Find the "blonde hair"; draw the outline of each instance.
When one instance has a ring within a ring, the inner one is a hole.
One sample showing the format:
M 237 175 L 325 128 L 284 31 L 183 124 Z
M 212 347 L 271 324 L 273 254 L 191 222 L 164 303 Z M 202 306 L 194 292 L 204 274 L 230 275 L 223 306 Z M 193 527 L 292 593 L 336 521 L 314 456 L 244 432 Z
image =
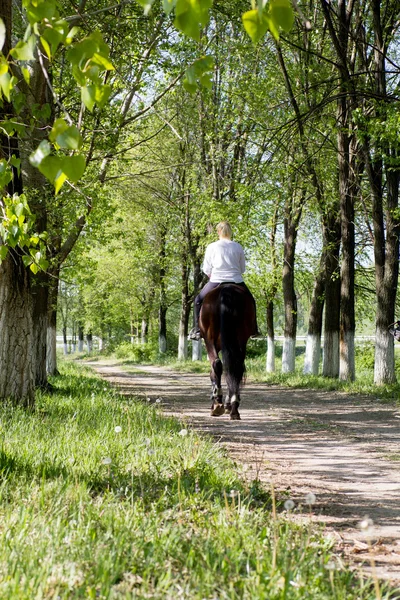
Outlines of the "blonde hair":
M 230 223 L 227 221 L 222 221 L 217 225 L 216 229 L 218 234 L 225 238 L 232 238 L 232 229 Z

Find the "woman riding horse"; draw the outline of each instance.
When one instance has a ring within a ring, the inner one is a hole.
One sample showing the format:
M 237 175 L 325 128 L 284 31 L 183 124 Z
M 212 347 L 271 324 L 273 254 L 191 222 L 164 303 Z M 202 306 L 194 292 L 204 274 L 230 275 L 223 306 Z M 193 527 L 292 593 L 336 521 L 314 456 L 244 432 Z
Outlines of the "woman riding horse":
M 209 280 L 196 297 L 194 305 L 194 319 L 195 325 L 189 334 L 188 339 L 199 340 L 201 336 L 199 325 L 199 317 L 202 304 L 206 295 L 221 284 L 225 282 L 234 283 L 246 289 L 251 296 L 251 294 L 243 280 L 242 275 L 245 271 L 246 266 L 244 252 L 242 247 L 239 243 L 232 240 L 232 228 L 228 221 L 222 221 L 216 227 L 219 240 L 208 245 L 206 249 L 202 270 L 209 278 Z M 255 328 L 252 333 L 252 337 L 259 335 L 258 330 L 257 323 L 255 323 Z
M 246 345 L 249 338 L 258 335 L 255 300 L 242 279 L 242 274 L 245 270 L 245 260 L 242 245 L 231 240 L 232 232 L 230 224 L 225 221 L 218 224 L 217 229 L 219 240 L 209 245 L 206 250 L 203 266 L 203 271 L 209 276 L 210 280 L 195 299 L 195 326 L 189 334 L 190 340 L 204 338 L 211 367 L 210 377 L 212 386 L 211 401 L 211 416 L 219 416 L 228 412 L 231 420 L 239 420 L 240 388 L 245 370 Z M 228 391 L 224 405 L 222 394 L 221 379 L 224 370 Z M 219 356 L 220 352 L 222 356 L 222 362 Z

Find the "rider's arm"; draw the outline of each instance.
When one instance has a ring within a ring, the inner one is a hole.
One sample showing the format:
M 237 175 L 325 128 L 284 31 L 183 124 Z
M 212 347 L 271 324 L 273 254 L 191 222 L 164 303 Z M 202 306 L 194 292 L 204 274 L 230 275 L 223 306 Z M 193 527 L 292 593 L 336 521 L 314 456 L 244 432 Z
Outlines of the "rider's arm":
M 211 277 L 212 269 L 211 257 L 211 253 L 209 247 L 207 247 L 206 250 L 203 263 L 202 269 L 205 274 L 209 277 Z
M 241 274 L 244 274 L 246 269 L 246 265 L 244 252 L 242 248 L 242 251 L 240 255 L 240 266 Z

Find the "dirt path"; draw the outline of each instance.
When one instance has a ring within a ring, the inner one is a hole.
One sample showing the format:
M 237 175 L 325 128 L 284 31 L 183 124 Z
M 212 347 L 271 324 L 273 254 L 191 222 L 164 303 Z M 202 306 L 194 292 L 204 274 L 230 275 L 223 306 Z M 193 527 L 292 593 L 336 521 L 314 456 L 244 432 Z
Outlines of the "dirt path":
M 303 502 L 305 493 L 313 492 L 317 500 L 313 508 L 314 519 L 326 524 L 329 532 L 336 537 L 338 550 L 342 551 L 354 562 L 370 565 L 370 556 L 364 535 L 358 526 L 367 514 L 374 523 L 373 549 L 378 575 L 400 584 L 400 409 L 369 398 L 354 397 L 334 392 L 287 389 L 248 381 L 243 389 L 241 409 L 242 421 L 230 421 L 228 416 L 216 418 L 209 417 L 209 379 L 207 375 L 178 373 L 164 367 L 146 366 L 130 367 L 130 373 L 122 371 L 120 366 L 104 362 L 92 362 L 91 366 L 124 393 L 147 397 L 153 402 L 158 399 L 164 412 L 183 418 L 194 427 L 210 434 L 227 446 L 232 457 L 244 466 L 246 476 L 253 480 L 256 475 L 261 481 L 272 481 L 279 494 L 289 496 L 298 504 Z

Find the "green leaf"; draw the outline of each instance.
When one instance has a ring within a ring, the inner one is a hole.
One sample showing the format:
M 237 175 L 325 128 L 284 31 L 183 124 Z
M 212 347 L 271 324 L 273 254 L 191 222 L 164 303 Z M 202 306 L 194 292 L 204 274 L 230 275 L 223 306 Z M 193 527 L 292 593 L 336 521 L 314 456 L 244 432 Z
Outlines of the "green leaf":
M 40 37 L 40 40 L 43 47 L 46 53 L 48 58 L 51 60 L 52 55 L 51 54 L 51 50 L 50 46 L 44 37 Z
M 47 140 L 43 140 L 39 145 L 37 149 L 30 155 L 29 160 L 33 166 L 38 167 L 49 154 L 50 154 L 51 150 L 50 144 Z
M 0 75 L 9 71 L 9 66 L 8 62 L 5 57 L 1 55 L 0 58 Z
M 212 88 L 212 80 L 211 75 L 209 72 L 213 70 L 214 66 L 214 60 L 212 56 L 205 56 L 196 60 L 186 71 L 186 77 L 183 81 L 183 84 L 186 90 L 193 94 L 196 91 L 197 83 L 208 88 Z
M 37 265 L 33 262 L 30 264 L 30 268 L 33 273 L 36 274 L 39 272 L 39 266 Z
M 45 19 L 49 20 L 53 18 L 56 13 L 56 4 L 55 0 L 24 0 L 23 5 L 25 6 L 28 19 L 31 25 L 42 21 Z
M 18 203 L 15 208 L 15 213 L 18 217 L 22 215 L 23 215 L 24 211 L 25 208 L 23 203 Z
M 272 20 L 274 25 L 277 29 L 281 29 L 286 32 L 288 32 L 292 29 L 294 21 L 294 14 L 292 6 L 290 0 L 270 0 L 269 5 L 268 17 Z
M 103 108 L 107 102 L 111 94 L 112 89 L 110 85 L 105 84 L 105 85 L 96 86 L 95 95 L 95 100 L 97 105 L 101 108 Z
M 54 142 L 61 148 L 73 149 L 73 150 L 77 149 L 81 146 L 83 141 L 80 133 L 78 129 L 75 125 L 68 126 L 68 124 L 61 118 L 56 120 L 54 124 L 51 132 L 48 138 L 53 142 Z
M 0 18 L 0 49 L 1 51 L 3 47 L 6 39 L 6 28 L 3 19 Z
M 94 53 L 98 50 L 98 46 L 95 40 L 89 38 L 85 38 L 79 42 L 69 49 L 67 54 L 67 58 L 72 64 L 81 68 L 88 59 L 92 57 Z
M 84 157 L 80 154 L 76 154 L 72 156 L 64 157 L 62 163 L 62 170 L 69 180 L 73 182 L 77 182 L 81 178 L 84 173 L 86 166 L 86 162 Z
M 12 170 L 5 159 L 1 159 L 0 162 L 0 188 L 4 188 L 13 178 Z
M 68 45 L 72 43 L 74 37 L 79 33 L 80 29 L 79 27 L 75 26 L 71 28 L 71 29 L 67 34 L 65 41 L 66 44 Z
M 83 102 L 90 112 L 92 112 L 95 104 L 96 96 L 96 86 L 90 85 L 88 86 L 83 86 L 81 89 L 81 97 Z
M 150 11 L 154 0 L 137 0 L 138 3 L 142 6 L 144 10 L 144 14 L 147 15 Z
M 62 134 L 67 130 L 69 126 L 63 118 L 59 118 L 55 120 L 55 121 L 49 136 L 50 141 L 55 142 L 58 136 Z
M 14 155 L 13 154 L 9 162 L 14 167 L 15 167 L 19 175 L 20 172 L 21 160 L 21 159 L 18 158 Z
M 256 44 L 265 34 L 269 28 L 269 23 L 268 19 L 264 13 L 262 14 L 261 19 L 258 10 L 254 9 L 246 12 L 242 16 L 243 24 L 246 31 L 250 37 L 252 41 Z
M 98 65 L 102 67 L 106 70 L 114 70 L 113 66 L 106 56 L 104 56 L 96 52 L 95 52 L 92 57 L 91 62 Z
M 26 42 L 21 41 L 17 43 L 17 44 L 9 53 L 17 60 L 28 61 L 36 59 L 34 54 L 36 46 L 36 36 L 32 34 Z
M 56 141 L 61 148 L 65 148 L 75 150 L 81 147 L 83 141 L 80 133 L 78 129 L 75 125 L 71 125 L 61 134 L 57 136 Z
M 23 262 L 25 267 L 26 267 L 32 264 L 33 260 L 29 255 L 24 255 L 22 256 L 22 260 Z
M 61 172 L 55 180 L 54 182 L 55 190 L 55 194 L 59 194 L 58 193 L 64 183 L 67 179 L 67 177 L 65 173 Z
M 11 78 L 10 74 L 7 72 L 0 75 L 0 87 L 3 94 L 10 103 L 11 97 L 10 98 L 11 89 Z
M 0 245 L 0 261 L 5 259 L 8 253 L 8 247 L 4 245 Z
M 29 69 L 25 67 L 21 67 L 21 71 L 25 81 L 29 86 L 30 83 L 30 73 Z
M 209 14 L 209 9 L 212 5 L 212 0 L 177 0 L 175 11 L 175 18 L 174 25 L 187 36 L 199 42 L 201 28 L 205 26 L 208 22 Z
M 38 262 L 39 266 L 41 270 L 46 271 L 50 264 L 48 260 L 47 260 L 43 257 L 42 256 Z
M 190 83 L 186 77 L 183 81 L 183 85 L 186 91 L 187 91 L 191 94 L 193 94 L 195 93 L 197 89 L 197 85 L 195 84 Z
M 68 23 L 64 20 L 56 19 L 52 19 L 51 23 L 46 23 L 46 27 L 43 32 L 41 40 L 43 44 L 43 39 L 51 45 L 51 53 L 54 55 L 58 47 L 62 41 L 66 38 L 68 31 Z
M 176 6 L 177 0 L 163 0 L 163 7 L 164 11 L 168 16 L 175 6 Z
M 50 181 L 54 183 L 57 178 L 62 172 L 62 164 L 63 158 L 55 156 L 46 156 L 40 163 L 38 166 L 39 171 Z

